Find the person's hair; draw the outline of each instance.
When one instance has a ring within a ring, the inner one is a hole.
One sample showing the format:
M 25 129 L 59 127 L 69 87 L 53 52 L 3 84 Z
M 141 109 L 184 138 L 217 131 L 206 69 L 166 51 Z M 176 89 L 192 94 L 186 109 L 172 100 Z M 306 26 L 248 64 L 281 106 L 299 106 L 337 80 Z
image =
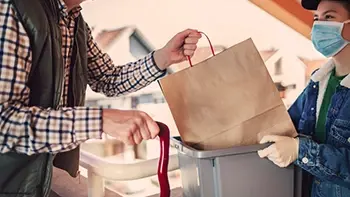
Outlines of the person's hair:
M 350 1 L 338 0 L 322 0 L 325 1 L 331 1 L 339 3 L 342 5 L 343 5 L 343 7 L 347 10 L 349 14 L 349 19 L 350 17 Z

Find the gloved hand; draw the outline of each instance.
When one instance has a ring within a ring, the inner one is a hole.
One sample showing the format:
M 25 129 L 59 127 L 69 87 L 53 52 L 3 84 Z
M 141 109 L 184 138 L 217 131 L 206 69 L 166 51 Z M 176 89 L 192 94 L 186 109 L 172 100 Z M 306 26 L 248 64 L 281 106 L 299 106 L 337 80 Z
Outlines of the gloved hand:
M 270 142 L 271 142 L 275 143 L 266 148 L 258 151 L 258 155 L 262 158 L 266 157 L 278 166 L 281 167 L 286 167 L 290 165 L 292 163 L 298 158 L 299 146 L 299 139 L 285 136 L 269 135 L 265 136 L 264 136 L 260 142 L 262 144 Z

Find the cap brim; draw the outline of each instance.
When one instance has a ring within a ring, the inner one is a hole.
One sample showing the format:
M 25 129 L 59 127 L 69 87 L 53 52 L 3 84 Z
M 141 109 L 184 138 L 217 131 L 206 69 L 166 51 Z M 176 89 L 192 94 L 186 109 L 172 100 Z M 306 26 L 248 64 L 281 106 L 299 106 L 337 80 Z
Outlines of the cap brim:
M 320 0 L 302 0 L 301 4 L 303 7 L 304 8 L 308 10 L 317 10 L 318 6 L 320 2 Z

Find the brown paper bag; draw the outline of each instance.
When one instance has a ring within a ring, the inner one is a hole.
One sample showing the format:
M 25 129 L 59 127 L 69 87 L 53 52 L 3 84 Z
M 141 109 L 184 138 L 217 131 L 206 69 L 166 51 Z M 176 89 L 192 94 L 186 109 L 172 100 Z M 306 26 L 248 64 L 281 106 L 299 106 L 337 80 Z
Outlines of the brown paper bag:
M 181 137 L 184 143 L 201 150 L 212 150 L 237 146 L 257 144 L 264 135 L 269 134 L 273 134 L 291 136 L 296 136 L 296 132 L 288 113 L 285 107 L 261 57 L 252 40 L 248 39 L 210 58 L 191 67 L 165 77 L 159 80 L 164 96 L 168 104 Z

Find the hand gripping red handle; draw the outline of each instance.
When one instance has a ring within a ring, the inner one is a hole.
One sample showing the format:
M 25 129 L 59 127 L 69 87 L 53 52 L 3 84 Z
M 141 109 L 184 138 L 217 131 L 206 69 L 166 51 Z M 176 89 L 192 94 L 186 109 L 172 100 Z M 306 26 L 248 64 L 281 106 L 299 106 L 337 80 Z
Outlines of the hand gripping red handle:
M 170 143 L 170 133 L 169 128 L 165 124 L 158 122 L 157 123 L 160 129 L 160 131 L 158 135 L 160 140 L 160 156 L 158 164 L 158 179 L 160 186 L 160 197 L 170 197 L 170 188 L 167 171 L 168 172 L 169 153 Z
M 208 36 L 203 32 L 198 32 L 204 35 L 207 39 L 209 43 L 210 48 L 213 55 L 214 57 L 215 55 L 215 51 L 213 46 Z M 188 61 L 190 65 L 190 67 L 193 67 L 192 60 L 191 62 L 191 57 L 189 56 L 187 56 Z

